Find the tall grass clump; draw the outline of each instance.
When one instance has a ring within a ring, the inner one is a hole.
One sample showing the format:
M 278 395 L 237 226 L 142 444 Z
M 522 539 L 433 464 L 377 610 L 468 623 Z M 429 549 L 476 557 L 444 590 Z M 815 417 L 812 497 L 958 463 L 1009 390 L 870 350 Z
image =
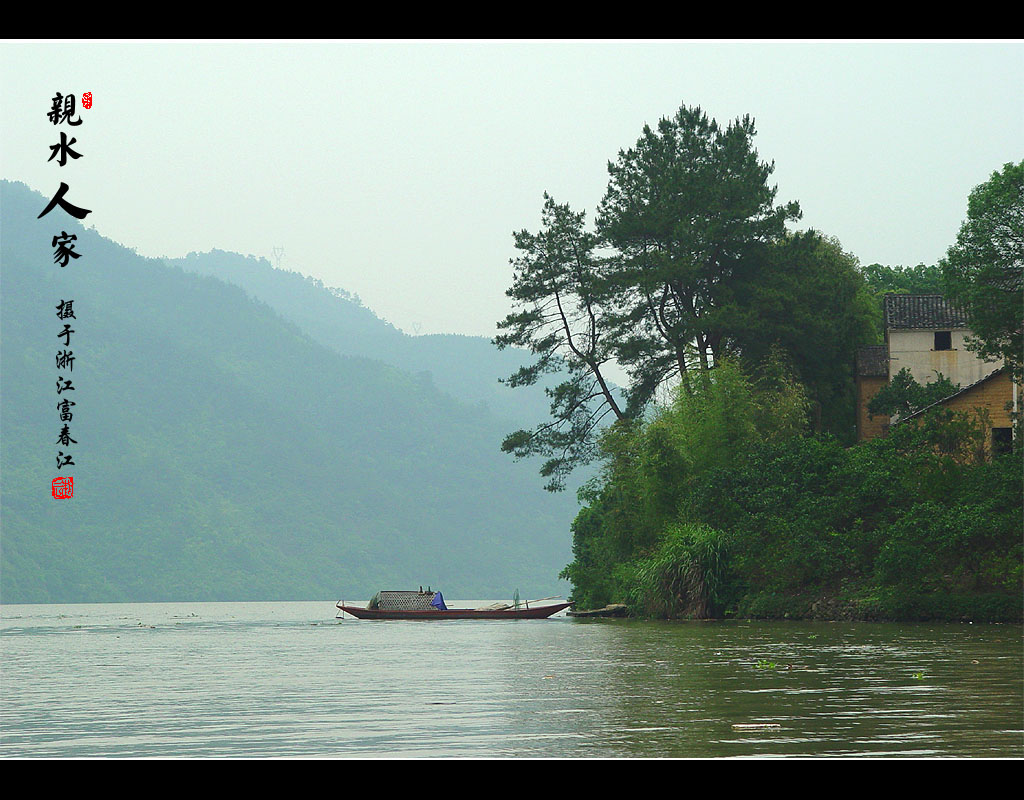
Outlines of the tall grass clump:
M 721 532 L 701 524 L 677 523 L 666 528 L 656 549 L 646 556 L 632 561 L 620 568 L 618 577 L 624 587 L 631 610 L 639 615 L 662 618 L 677 618 L 682 617 L 703 619 L 713 617 L 721 606 L 720 591 L 724 583 L 727 555 L 726 539 Z

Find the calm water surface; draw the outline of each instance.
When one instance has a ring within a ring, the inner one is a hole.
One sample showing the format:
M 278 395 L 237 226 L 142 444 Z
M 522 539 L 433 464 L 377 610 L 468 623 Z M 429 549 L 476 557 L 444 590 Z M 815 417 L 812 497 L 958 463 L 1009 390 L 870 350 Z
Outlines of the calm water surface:
M 211 603 L 7 606 L 2 608 L 0 755 L 8 757 L 636 757 L 899 756 L 1024 757 L 1021 626 L 730 622 L 716 623 L 643 623 L 623 620 L 471 621 L 418 622 L 334 620 L 333 602 L 319 603 Z M 733 726 L 758 723 L 780 726 L 753 730 Z

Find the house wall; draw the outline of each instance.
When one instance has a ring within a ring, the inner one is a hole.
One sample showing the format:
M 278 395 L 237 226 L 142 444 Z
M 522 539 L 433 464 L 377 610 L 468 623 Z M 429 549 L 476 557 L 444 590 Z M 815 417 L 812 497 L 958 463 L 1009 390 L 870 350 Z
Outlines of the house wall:
M 1011 410 L 1006 407 L 1013 403 L 1013 385 L 1008 372 L 1004 372 L 984 382 L 943 403 L 943 407 L 960 412 L 966 412 L 981 408 L 989 412 L 990 426 L 998 428 L 1012 427 Z
M 870 401 L 879 390 L 888 383 L 886 377 L 879 376 L 875 377 L 857 377 L 857 438 L 858 442 L 884 435 L 888 428 L 890 421 L 885 414 L 875 415 L 873 419 L 869 418 L 867 408 Z
M 889 373 L 890 379 L 903 368 L 907 368 L 918 383 L 923 384 L 935 381 L 937 372 L 962 387 L 977 382 L 1001 366 L 1002 360 L 990 362 L 983 361 L 973 352 L 966 349 L 965 340 L 971 331 L 964 329 L 953 329 L 951 337 L 953 350 L 934 350 L 934 329 L 921 330 L 891 329 L 887 332 L 889 355 Z
M 941 403 L 941 407 L 960 413 L 967 413 L 972 415 L 981 411 L 987 412 L 989 418 L 985 429 L 984 457 L 988 459 L 993 453 L 993 428 L 1013 428 L 1013 411 L 1016 398 L 1013 384 L 1008 372 L 1003 372 Z

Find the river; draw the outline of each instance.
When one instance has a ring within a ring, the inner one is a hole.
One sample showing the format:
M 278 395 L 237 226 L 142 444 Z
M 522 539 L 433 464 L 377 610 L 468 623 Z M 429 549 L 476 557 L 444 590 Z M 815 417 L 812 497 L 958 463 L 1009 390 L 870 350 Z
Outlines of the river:
M 1024 757 L 1022 627 L 1014 625 L 831 623 L 738 621 L 669 623 L 610 620 L 474 621 L 425 622 L 334 620 L 332 601 L 320 603 L 198 603 L 4 606 L 0 631 L 0 757 L 325 757 L 566 758 L 823 757 Z

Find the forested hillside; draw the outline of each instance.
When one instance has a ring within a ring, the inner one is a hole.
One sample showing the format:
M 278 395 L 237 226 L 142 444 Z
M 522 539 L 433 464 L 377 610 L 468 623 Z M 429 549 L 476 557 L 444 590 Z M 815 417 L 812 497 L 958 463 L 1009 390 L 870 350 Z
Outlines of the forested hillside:
M 357 598 L 384 587 L 441 586 L 450 597 L 504 597 L 514 591 L 550 594 L 570 553 L 566 530 L 576 508 L 575 498 L 544 493 L 532 473 L 498 451 L 508 426 L 478 404 L 459 402 L 428 379 L 372 360 L 340 356 L 234 286 L 141 256 L 64 216 L 35 220 L 47 199 L 22 184 L 2 183 L 2 449 L 2 601 L 7 602 L 306 599 Z M 75 468 L 57 471 L 55 460 L 59 430 L 54 354 L 62 343 L 55 307 L 63 299 L 74 299 Z M 54 224 L 77 236 L 78 259 L 62 269 L 53 263 Z M 50 481 L 65 472 L 74 475 L 74 498 L 58 501 L 50 497 Z

